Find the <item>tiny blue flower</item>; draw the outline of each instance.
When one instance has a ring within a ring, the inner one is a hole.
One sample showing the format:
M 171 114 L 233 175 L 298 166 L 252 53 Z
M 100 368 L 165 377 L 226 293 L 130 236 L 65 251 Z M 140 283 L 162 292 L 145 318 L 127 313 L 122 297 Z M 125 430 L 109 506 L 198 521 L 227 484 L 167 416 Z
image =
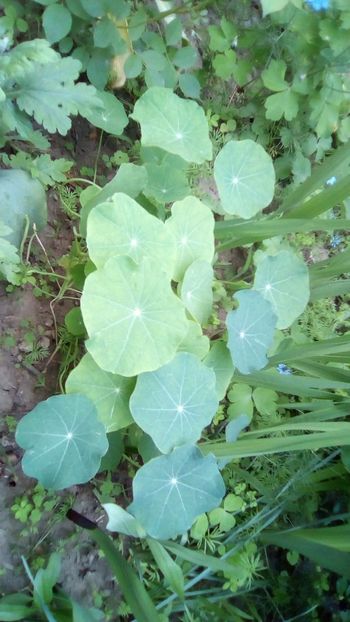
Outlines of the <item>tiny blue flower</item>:
M 318 11 L 325 10 L 329 8 L 329 0 L 306 0 L 306 1 L 310 8 L 314 10 L 314 11 Z
M 335 248 L 341 244 L 343 240 L 342 236 L 338 235 L 340 234 L 335 233 L 331 238 L 330 243 L 332 248 Z
M 283 363 L 279 363 L 276 368 L 279 373 L 283 375 L 290 375 L 292 374 L 292 370 L 285 364 Z
M 327 186 L 333 186 L 336 182 L 337 180 L 335 176 L 333 176 L 327 180 L 326 183 Z

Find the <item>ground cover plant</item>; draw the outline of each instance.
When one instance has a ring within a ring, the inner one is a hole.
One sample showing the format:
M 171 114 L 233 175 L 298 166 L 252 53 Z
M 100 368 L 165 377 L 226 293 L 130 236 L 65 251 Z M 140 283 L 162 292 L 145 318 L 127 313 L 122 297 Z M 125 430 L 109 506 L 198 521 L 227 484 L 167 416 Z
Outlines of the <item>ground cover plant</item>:
M 35 551 L 21 559 L 30 584 L 25 593 L 4 595 L 0 602 L 0 619 L 169 621 L 242 620 L 349 620 L 349 516 L 350 426 L 349 420 L 349 248 L 350 146 L 348 142 L 348 50 L 349 10 L 343 0 L 324 1 L 274 0 L 234 2 L 224 3 L 114 3 L 107 0 L 38 0 L 25 7 L 13 0 L 0 2 L 2 142 L 0 229 L 0 266 L 6 297 L 29 287 L 53 311 L 55 346 L 44 369 L 34 334 L 24 364 L 43 376 L 54 357 L 61 359 L 54 390 L 14 420 L 7 411 L 6 425 L 15 429 L 15 452 L 21 452 L 21 470 L 39 486 L 11 506 L 14 515 L 27 529 L 22 535 L 38 535 L 41 520 L 51 521 L 59 507 L 59 523 L 74 523 L 94 543 L 115 577 L 114 590 L 105 601 L 101 594 L 80 603 L 60 586 L 60 556 L 55 550 L 39 563 Z M 87 119 L 96 142 L 93 166 L 79 170 L 75 161 L 77 149 L 67 144 L 71 157 L 56 157 L 55 140 L 66 135 L 76 114 Z M 49 187 L 61 201 L 61 219 L 69 225 L 71 244 L 54 266 L 40 237 L 47 223 Z M 78 505 L 83 490 L 94 496 L 97 507 L 87 516 Z M 55 304 L 73 302 L 59 322 Z

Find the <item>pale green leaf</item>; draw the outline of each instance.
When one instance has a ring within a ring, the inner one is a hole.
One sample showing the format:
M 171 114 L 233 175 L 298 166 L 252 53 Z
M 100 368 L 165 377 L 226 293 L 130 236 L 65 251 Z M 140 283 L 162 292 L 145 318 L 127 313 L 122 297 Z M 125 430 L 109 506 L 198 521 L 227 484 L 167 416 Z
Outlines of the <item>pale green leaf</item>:
M 175 240 L 168 228 L 166 228 L 162 221 L 150 214 L 133 199 L 124 193 L 115 193 L 109 200 L 96 206 L 90 213 L 87 223 L 87 242 L 90 258 L 97 267 L 102 267 L 110 257 L 126 255 L 139 264 L 143 257 L 149 257 L 159 264 L 159 268 L 171 276 L 173 272 L 176 258 L 176 249 Z
M 181 169 L 174 168 L 172 164 L 165 161 L 160 164 L 150 163 L 145 165 L 148 176 L 148 183 L 144 192 L 146 196 L 151 196 L 161 203 L 167 203 L 183 199 L 190 193 L 190 189 L 185 172 Z
M 203 110 L 196 102 L 182 99 L 173 93 L 170 89 L 159 87 L 151 87 L 137 100 L 132 117 L 141 124 L 141 143 L 145 146 L 157 146 L 171 153 L 179 155 L 185 160 L 190 162 L 201 163 L 212 158 L 212 147 L 209 137 L 208 123 Z
M 187 331 L 188 324 L 182 303 L 173 292 L 169 281 L 157 263 L 145 257 L 138 266 L 128 257 L 113 257 L 100 269 L 90 274 L 85 281 L 81 304 L 84 322 L 90 337 L 86 344 L 88 350 L 99 366 L 107 371 L 126 376 L 134 376 L 142 372 L 155 370 L 171 360 Z
M 264 298 L 270 302 L 273 310 L 277 317 L 277 328 L 284 329 L 290 326 L 294 321 L 304 310 L 309 300 L 310 295 L 309 276 L 309 271 L 304 261 L 292 252 L 287 250 L 283 250 L 272 256 L 267 256 L 258 264 L 255 275 L 254 284 L 254 289 L 258 291 Z
M 268 67 L 263 71 L 261 76 L 265 87 L 273 91 L 284 91 L 288 86 L 284 78 L 287 67 L 286 63 L 282 60 L 278 60 L 272 59 Z
M 197 516 L 214 508 L 220 504 L 225 492 L 225 486 L 217 466 L 215 458 L 211 455 L 204 458 L 198 448 L 190 446 L 186 446 L 175 449 L 171 454 L 152 459 L 139 469 L 133 481 L 133 493 L 134 501 L 129 507 L 129 511 L 133 514 L 146 530 L 149 535 L 157 539 L 166 539 L 175 537 L 186 532 L 192 525 Z
M 196 197 L 190 196 L 181 201 L 175 202 L 172 207 L 171 216 L 165 223 L 166 227 L 176 239 L 177 251 L 176 263 L 173 278 L 177 281 L 181 280 L 188 267 L 197 259 L 201 259 L 211 263 L 214 255 L 214 218 L 211 210 Z
M 184 276 L 181 288 L 181 298 L 186 308 L 195 320 L 204 325 L 208 320 L 212 309 L 213 301 L 212 285 L 213 281 L 213 269 L 210 263 L 202 260 L 196 260 L 187 269 Z
M 25 451 L 22 463 L 23 470 L 27 476 L 37 478 L 45 487 L 57 490 L 89 481 L 98 471 L 102 456 L 107 452 L 108 443 L 104 427 L 97 419 L 97 413 L 94 405 L 87 397 L 78 394 L 54 396 L 45 401 L 41 402 L 19 422 L 16 432 L 16 441 Z
M 188 352 L 197 356 L 198 358 L 203 359 L 207 355 L 209 351 L 210 343 L 209 338 L 205 335 L 203 335 L 201 327 L 197 322 L 190 320 L 188 322 L 188 329 L 186 334 L 183 340 L 178 347 L 178 351 Z
M 65 388 L 67 393 L 80 393 L 87 396 L 95 405 L 98 415 L 99 420 L 103 423 L 108 433 L 123 428 L 132 423 L 132 419 L 129 408 L 129 399 L 135 384 L 134 378 L 127 378 L 106 372 L 97 365 L 90 354 L 86 354 L 75 368 L 70 373 L 67 379 Z
M 263 10 L 263 14 L 264 18 L 265 16 L 270 14 L 281 10 L 288 4 L 289 0 L 260 0 Z
M 70 31 L 72 24 L 72 16 L 69 10 L 65 6 L 58 4 L 53 4 L 47 7 L 43 13 L 42 18 L 45 35 L 48 41 L 52 44 L 57 42 L 64 38 Z
M 269 205 L 273 198 L 275 181 L 275 174 L 271 158 L 262 147 L 251 140 L 229 141 L 220 151 L 214 162 L 214 176 L 223 208 L 226 213 L 237 215 L 245 219 L 250 218 Z
M 111 134 L 118 136 L 122 134 L 124 129 L 128 123 L 128 118 L 125 112 L 123 105 L 113 93 L 102 91 L 97 91 L 97 97 L 100 102 L 100 107 L 85 106 L 81 106 L 79 111 L 81 115 L 88 119 L 91 124 Z
M 299 107 L 297 94 L 293 92 L 290 88 L 267 97 L 265 102 L 266 114 L 266 118 L 274 121 L 278 121 L 284 116 L 287 121 L 290 121 L 296 117 Z
M 206 365 L 214 370 L 216 377 L 216 389 L 219 400 L 222 400 L 225 396 L 234 371 L 231 355 L 224 342 L 220 340 L 213 341 L 213 343 L 209 352 L 203 361 Z
M 277 319 L 271 305 L 259 292 L 252 290 L 243 290 L 236 293 L 235 298 L 239 301 L 239 306 L 237 310 L 229 312 L 226 322 L 228 330 L 228 345 L 234 364 L 242 374 L 248 374 L 263 368 L 267 362 L 267 353 L 272 343 L 274 333 Z
M 113 503 L 106 503 L 102 505 L 108 516 L 108 521 L 106 528 L 110 531 L 124 534 L 131 537 L 140 538 L 144 537 L 146 533 L 142 527 L 135 518 L 135 517 L 118 505 Z
M 138 376 L 135 389 L 130 400 L 130 409 L 133 417 L 138 425 L 151 437 L 158 448 L 164 453 L 168 453 L 175 447 L 188 443 L 195 443 L 200 437 L 202 431 L 211 421 L 216 412 L 218 405 L 218 400 L 216 394 L 216 380 L 214 372 L 205 365 L 194 355 L 187 353 L 178 353 L 170 363 L 153 372 L 145 373 Z

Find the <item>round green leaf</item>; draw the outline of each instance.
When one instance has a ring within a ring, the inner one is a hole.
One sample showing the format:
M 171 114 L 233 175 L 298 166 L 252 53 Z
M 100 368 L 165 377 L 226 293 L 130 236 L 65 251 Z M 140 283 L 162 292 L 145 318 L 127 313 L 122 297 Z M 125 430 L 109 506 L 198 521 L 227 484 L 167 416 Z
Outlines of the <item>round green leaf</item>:
M 216 377 L 216 389 L 218 397 L 220 401 L 225 397 L 226 393 L 234 372 L 231 355 L 224 342 L 220 340 L 215 340 L 212 346 L 204 361 L 206 365 L 214 370 Z
M 45 191 L 42 185 L 39 181 L 32 179 L 28 173 L 24 171 L 15 169 L 10 170 L 0 170 L 0 220 L 11 229 L 11 233 L 6 236 L 8 241 L 19 249 L 25 227 L 27 217 L 31 226 L 35 223 L 38 232 L 46 225 L 47 219 L 47 208 Z
M 85 282 L 81 303 L 84 322 L 90 337 L 86 345 L 88 350 L 101 368 L 111 372 L 126 376 L 135 376 L 142 372 L 155 370 L 171 360 L 187 331 L 188 324 L 182 303 L 173 292 L 170 283 L 158 263 L 145 257 L 138 266 L 128 257 L 112 257 L 103 268 L 90 274 Z
M 173 273 L 175 263 L 176 249 L 175 240 L 162 221 L 150 214 L 128 195 L 121 193 L 115 193 L 109 200 L 96 206 L 90 213 L 87 223 L 87 243 L 90 257 L 97 267 L 102 267 L 110 257 L 126 255 L 138 263 L 146 256 L 158 263 L 160 269 L 170 275 Z
M 303 260 L 293 253 L 287 250 L 283 250 L 272 256 L 267 256 L 259 262 L 256 271 L 254 283 L 254 289 L 261 293 L 264 298 L 270 302 L 277 317 L 277 328 L 282 329 L 288 328 L 303 311 L 306 307 L 310 297 L 309 272 L 307 267 Z
M 70 373 L 66 382 L 66 393 L 80 393 L 85 395 L 95 404 L 99 419 L 104 425 L 107 433 L 118 430 L 132 423 L 132 419 L 129 408 L 129 399 L 136 381 L 132 378 L 127 378 L 106 372 L 97 365 L 90 354 L 86 354 L 79 363 Z
M 177 169 L 168 162 L 163 162 L 159 165 L 154 163 L 145 164 L 148 176 L 148 184 L 145 190 L 146 196 L 151 196 L 161 203 L 167 203 L 182 199 L 190 193 L 190 189 L 187 181 L 187 177 L 185 173 L 182 169 Z
M 134 111 L 131 117 L 141 124 L 141 143 L 145 146 L 157 146 L 171 153 L 179 155 L 185 160 L 191 162 L 201 163 L 212 158 L 212 147 L 209 137 L 208 123 L 203 110 L 196 102 L 182 99 L 173 93 L 171 89 L 155 86 L 148 89 L 138 100 L 135 105 Z
M 205 324 L 208 320 L 212 309 L 213 301 L 212 285 L 213 281 L 213 269 L 210 263 L 202 260 L 195 260 L 186 271 L 183 280 L 181 290 L 181 297 L 187 310 L 189 311 L 193 318 L 197 320 L 200 324 Z
M 98 420 L 95 406 L 87 397 L 78 394 L 54 396 L 40 403 L 20 421 L 17 427 L 16 440 L 19 446 L 26 450 L 22 462 L 22 468 L 26 475 L 37 478 L 45 487 L 57 490 L 89 481 L 98 471 L 102 456 L 107 452 L 108 442 L 104 427 Z
M 44 11 L 42 18 L 46 38 L 51 44 L 59 41 L 69 34 L 72 24 L 72 17 L 70 11 L 64 6 L 60 4 L 50 4 Z
M 174 447 L 188 443 L 194 443 L 200 438 L 202 430 L 210 423 L 218 407 L 215 373 L 201 362 L 199 358 L 191 354 L 182 352 L 177 354 L 170 363 L 153 372 L 142 374 L 138 377 L 135 389 L 130 400 L 130 408 L 132 415 L 136 422 L 146 433 L 150 435 L 157 447 L 164 453 L 170 452 Z
M 191 446 L 185 446 L 176 449 L 170 454 L 154 458 L 139 469 L 133 481 L 133 494 L 134 500 L 128 509 L 140 523 L 151 537 L 158 539 L 169 539 L 185 533 L 192 525 L 194 521 L 199 515 L 216 507 L 220 504 L 225 492 L 225 486 L 215 459 L 213 455 L 203 456 L 198 448 Z
M 118 136 L 122 134 L 124 129 L 128 123 L 128 118 L 121 102 L 117 99 L 113 93 L 102 91 L 100 91 L 96 94 L 101 102 L 101 108 L 94 107 L 84 108 L 81 107 L 79 111 L 81 115 L 85 117 L 91 124 L 111 134 Z
M 214 218 L 212 212 L 207 206 L 194 196 L 190 196 L 173 204 L 172 209 L 171 216 L 166 222 L 165 226 L 172 234 L 176 240 L 177 252 L 175 268 L 173 276 L 174 280 L 178 281 L 182 279 L 185 272 L 190 265 L 197 259 L 201 259 L 211 263 L 214 255 Z
M 223 208 L 226 213 L 237 215 L 245 219 L 249 219 L 268 205 L 272 200 L 274 194 L 275 174 L 271 158 L 262 147 L 251 140 L 243 140 L 241 141 L 229 141 L 220 151 L 214 162 L 214 176 Z
M 195 355 L 199 358 L 202 359 L 208 354 L 210 346 L 210 342 L 208 337 L 202 333 L 202 330 L 199 324 L 195 321 L 189 320 L 188 323 L 188 329 L 186 334 L 178 349 L 179 353 L 181 351 L 190 353 Z
M 271 305 L 259 292 L 252 290 L 244 290 L 236 293 L 235 298 L 239 301 L 239 306 L 237 310 L 229 312 L 227 316 L 226 323 L 228 331 L 228 347 L 231 353 L 232 359 L 234 364 L 242 374 L 248 374 L 261 369 L 267 364 L 267 352 L 272 343 L 277 319 L 274 313 Z

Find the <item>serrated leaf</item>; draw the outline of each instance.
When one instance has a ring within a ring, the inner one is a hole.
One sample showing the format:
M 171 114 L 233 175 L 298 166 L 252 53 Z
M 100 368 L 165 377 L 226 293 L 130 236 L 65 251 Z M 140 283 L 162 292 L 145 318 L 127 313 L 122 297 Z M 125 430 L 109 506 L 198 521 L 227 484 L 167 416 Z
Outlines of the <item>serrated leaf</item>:
M 89 481 L 96 473 L 100 465 L 101 459 L 108 449 L 108 443 L 104 427 L 97 419 L 97 414 L 94 404 L 86 397 L 78 394 L 54 396 L 39 404 L 19 422 L 16 432 L 16 443 L 26 451 L 21 464 L 26 475 L 37 478 L 45 487 L 57 490 Z
M 231 353 L 232 359 L 234 364 L 242 374 L 249 374 L 263 368 L 267 362 L 267 353 L 272 343 L 277 320 L 271 305 L 259 292 L 251 290 L 243 290 L 236 293 L 235 298 L 239 301 L 239 306 L 237 310 L 229 312 L 227 316 L 226 323 L 228 331 L 228 347 Z
M 284 116 L 287 121 L 290 121 L 296 117 L 299 109 L 298 100 L 299 100 L 298 95 L 289 88 L 284 91 L 271 95 L 265 100 L 266 118 L 274 121 L 278 121 Z
M 202 260 L 195 260 L 186 271 L 183 280 L 181 288 L 181 297 L 187 310 L 191 313 L 192 317 L 201 324 L 205 324 L 208 320 L 212 309 L 213 301 L 212 282 L 213 284 L 213 269 L 210 263 Z
M 130 408 L 132 415 L 136 422 L 146 433 L 150 435 L 157 447 L 164 453 L 170 452 L 174 447 L 189 443 L 195 443 L 200 437 L 202 431 L 211 421 L 218 407 L 218 400 L 216 394 L 216 380 L 214 372 L 206 366 L 194 355 L 187 353 L 178 353 L 172 361 L 156 371 L 139 375 L 137 380 L 135 389 L 130 400 Z
M 65 173 L 71 169 L 74 163 L 64 158 L 60 158 L 53 160 L 47 153 L 42 155 L 38 156 L 33 160 L 30 168 L 30 172 L 33 178 L 37 178 L 44 186 L 52 186 L 59 182 L 65 182 L 67 179 Z
M 173 292 L 168 279 L 158 264 L 146 257 L 138 266 L 128 257 L 113 257 L 100 269 L 90 274 L 85 282 L 81 303 L 84 322 L 90 337 L 86 344 L 88 350 L 99 366 L 107 371 L 126 376 L 134 376 L 140 373 L 157 369 L 172 359 L 187 330 L 187 321 L 182 303 Z
M 131 117 L 141 124 L 141 143 L 145 146 L 155 146 L 180 156 L 185 160 L 189 162 L 201 163 L 212 158 L 212 147 L 209 137 L 208 123 L 202 108 L 195 102 L 182 99 L 173 93 L 170 89 L 159 87 L 150 87 L 137 101 Z
M 19 270 L 20 258 L 17 251 L 17 248 L 1 236 L 8 236 L 11 232 L 11 228 L 4 226 L 0 221 L 0 280 L 2 276 L 9 282 L 15 284 L 16 282 L 16 275 Z
M 188 196 L 184 200 L 175 202 L 172 207 L 171 216 L 166 222 L 165 226 L 175 238 L 177 250 L 176 260 L 173 278 L 177 281 L 181 280 L 188 267 L 197 259 L 201 259 L 211 263 L 214 255 L 214 218 L 211 210 L 207 206 L 194 196 Z
M 223 208 L 227 214 L 234 214 L 246 219 L 250 218 L 267 206 L 272 200 L 274 192 L 275 174 L 271 158 L 262 147 L 251 140 L 229 141 L 221 150 L 214 161 L 214 176 Z M 260 183 L 263 178 L 264 184 Z
M 58 61 L 42 65 L 33 63 L 24 75 L 17 77 L 17 93 L 16 100 L 18 107 L 29 115 L 34 117 L 38 124 L 42 124 L 46 130 L 52 133 L 57 131 L 64 136 L 71 127 L 70 115 L 75 115 L 86 106 L 97 107 L 101 105 L 96 97 L 94 88 L 82 83 L 74 84 L 74 80 L 78 77 L 81 65 L 79 61 L 70 57 L 58 59 Z
M 203 456 L 197 447 L 186 446 L 176 449 L 170 454 L 152 459 L 139 469 L 133 481 L 133 494 L 134 500 L 128 509 L 142 525 L 151 537 L 162 540 L 175 537 L 186 532 L 192 525 L 197 516 L 212 509 L 220 504 L 225 492 L 225 486 L 213 455 Z
M 269 301 L 277 318 L 277 328 L 284 329 L 290 326 L 294 321 L 304 310 L 309 300 L 310 295 L 309 276 L 309 272 L 307 267 L 303 260 L 293 253 L 287 250 L 283 250 L 273 256 L 267 256 L 258 264 L 255 275 L 254 284 L 254 289 L 260 293 L 265 299 Z
M 233 49 L 228 49 L 222 54 L 218 54 L 214 57 L 213 61 L 213 65 L 216 74 L 224 80 L 228 80 L 232 75 L 236 60 L 236 54 Z
M 70 373 L 66 382 L 66 393 L 79 393 L 87 396 L 95 405 L 99 419 L 104 425 L 107 433 L 121 429 L 131 424 L 133 420 L 129 408 L 129 399 L 135 385 L 135 380 L 107 372 L 101 369 L 94 361 L 90 354 L 86 354 L 75 368 Z
M 288 86 L 284 78 L 287 67 L 286 63 L 282 60 L 278 60 L 272 59 L 268 67 L 263 71 L 261 75 L 264 86 L 273 91 L 284 91 Z
M 42 18 L 45 35 L 48 41 L 52 44 L 62 40 L 70 32 L 72 24 L 72 17 L 70 11 L 63 5 L 56 3 L 47 7 L 43 13 Z
M 162 270 L 171 276 L 174 269 L 176 254 L 175 240 L 162 221 L 150 214 L 128 195 L 121 193 L 115 193 L 110 200 L 95 207 L 90 214 L 87 223 L 87 242 L 90 258 L 97 267 L 102 267 L 110 257 L 125 255 L 133 259 L 136 263 L 140 263 L 144 257 L 148 257 L 158 263 Z

